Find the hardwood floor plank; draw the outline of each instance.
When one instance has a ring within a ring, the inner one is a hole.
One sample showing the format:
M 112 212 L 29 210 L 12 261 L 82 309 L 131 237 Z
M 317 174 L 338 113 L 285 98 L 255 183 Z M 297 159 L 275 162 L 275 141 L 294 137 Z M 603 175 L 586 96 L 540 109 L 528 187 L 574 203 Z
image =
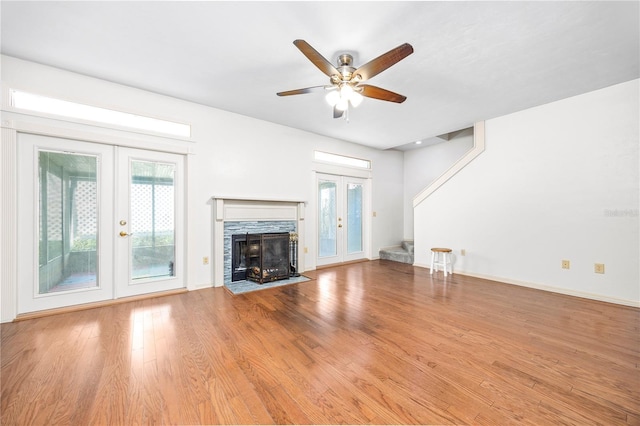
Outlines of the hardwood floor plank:
M 212 288 L 21 321 L 0 325 L 1 425 L 80 424 L 120 425 L 129 424 L 440 424 L 625 425 L 640 424 L 640 309 L 588 300 L 459 275 L 429 274 L 429 270 L 387 261 L 371 261 L 308 272 L 311 281 L 235 296 L 222 288 Z
M 396 376 L 390 372 L 384 377 L 380 377 L 363 370 L 360 364 L 354 364 L 343 368 L 343 374 L 346 374 L 359 391 L 375 401 L 376 405 L 394 413 L 402 418 L 402 423 L 419 424 L 458 424 L 462 423 L 461 419 L 448 412 L 450 403 L 441 399 L 440 384 L 430 380 L 426 380 L 420 375 L 412 375 L 411 384 L 404 383 L 402 376 Z
M 213 423 L 220 424 L 236 424 L 240 423 L 236 417 L 231 405 L 229 405 L 227 401 L 232 398 L 225 391 L 225 387 L 220 385 L 216 379 L 213 379 L 208 382 L 210 399 L 205 406 L 210 407 L 208 416 L 206 416 L 201 414 L 201 424 L 209 424 Z

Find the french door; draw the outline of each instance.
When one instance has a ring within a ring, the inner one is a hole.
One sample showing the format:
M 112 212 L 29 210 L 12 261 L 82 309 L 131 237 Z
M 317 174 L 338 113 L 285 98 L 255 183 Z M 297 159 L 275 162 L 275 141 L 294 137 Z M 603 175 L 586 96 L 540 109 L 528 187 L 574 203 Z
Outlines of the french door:
M 117 266 L 116 293 L 118 297 L 129 296 L 174 289 L 184 287 L 182 258 L 177 254 L 183 252 L 183 231 L 184 191 L 178 189 L 183 187 L 183 156 L 179 155 L 142 150 L 118 148 L 117 169 L 117 213 L 116 262 Z
M 101 301 L 138 294 L 184 287 L 182 250 L 183 238 L 183 156 L 24 133 L 18 133 L 19 193 L 18 207 L 19 259 L 18 282 L 18 312 L 22 313 Z
M 323 174 L 317 174 L 317 257 L 316 264 L 320 266 L 362 259 L 366 258 L 366 234 L 365 211 L 367 190 L 366 185 L 367 181 L 361 178 Z

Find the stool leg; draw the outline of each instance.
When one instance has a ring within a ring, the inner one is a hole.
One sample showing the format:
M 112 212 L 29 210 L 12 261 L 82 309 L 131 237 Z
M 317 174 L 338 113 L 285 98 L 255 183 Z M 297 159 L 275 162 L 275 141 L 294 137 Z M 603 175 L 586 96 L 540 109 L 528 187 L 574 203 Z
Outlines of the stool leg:
M 448 257 L 449 253 L 444 252 L 443 254 L 442 252 L 442 259 L 444 274 L 445 278 L 447 275 L 447 267 Z
M 451 253 L 448 253 L 448 258 L 449 272 L 451 275 L 453 274 L 452 269 L 452 264 Z
M 434 264 L 435 254 L 436 253 L 432 251 L 431 256 L 430 273 L 431 274 L 433 274 Z

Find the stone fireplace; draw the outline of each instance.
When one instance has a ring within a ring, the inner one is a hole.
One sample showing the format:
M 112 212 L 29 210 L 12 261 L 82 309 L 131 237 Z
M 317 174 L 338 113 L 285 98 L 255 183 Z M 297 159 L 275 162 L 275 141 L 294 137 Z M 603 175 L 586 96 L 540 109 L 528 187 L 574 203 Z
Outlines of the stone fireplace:
M 292 200 L 268 200 L 227 197 L 213 197 L 214 205 L 214 253 L 213 257 L 214 273 L 214 286 L 220 286 L 231 283 L 233 279 L 232 263 L 233 247 L 233 235 L 272 233 L 296 233 L 298 237 L 295 256 L 297 263 L 298 272 L 304 271 L 303 257 L 301 252 L 304 246 L 302 241 L 304 236 L 304 202 Z

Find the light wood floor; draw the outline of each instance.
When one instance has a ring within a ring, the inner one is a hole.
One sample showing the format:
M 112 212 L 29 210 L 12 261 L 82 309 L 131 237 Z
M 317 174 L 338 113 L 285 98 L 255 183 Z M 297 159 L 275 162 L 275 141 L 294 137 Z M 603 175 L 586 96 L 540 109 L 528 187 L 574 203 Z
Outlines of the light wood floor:
M 441 272 L 430 277 L 428 270 L 386 261 L 373 261 L 315 271 L 308 282 L 236 296 L 221 287 L 2 325 L 1 425 L 90 424 L 240 424 L 255 423 L 320 424 L 536 424 L 640 424 L 640 310 L 456 275 L 444 278 Z

